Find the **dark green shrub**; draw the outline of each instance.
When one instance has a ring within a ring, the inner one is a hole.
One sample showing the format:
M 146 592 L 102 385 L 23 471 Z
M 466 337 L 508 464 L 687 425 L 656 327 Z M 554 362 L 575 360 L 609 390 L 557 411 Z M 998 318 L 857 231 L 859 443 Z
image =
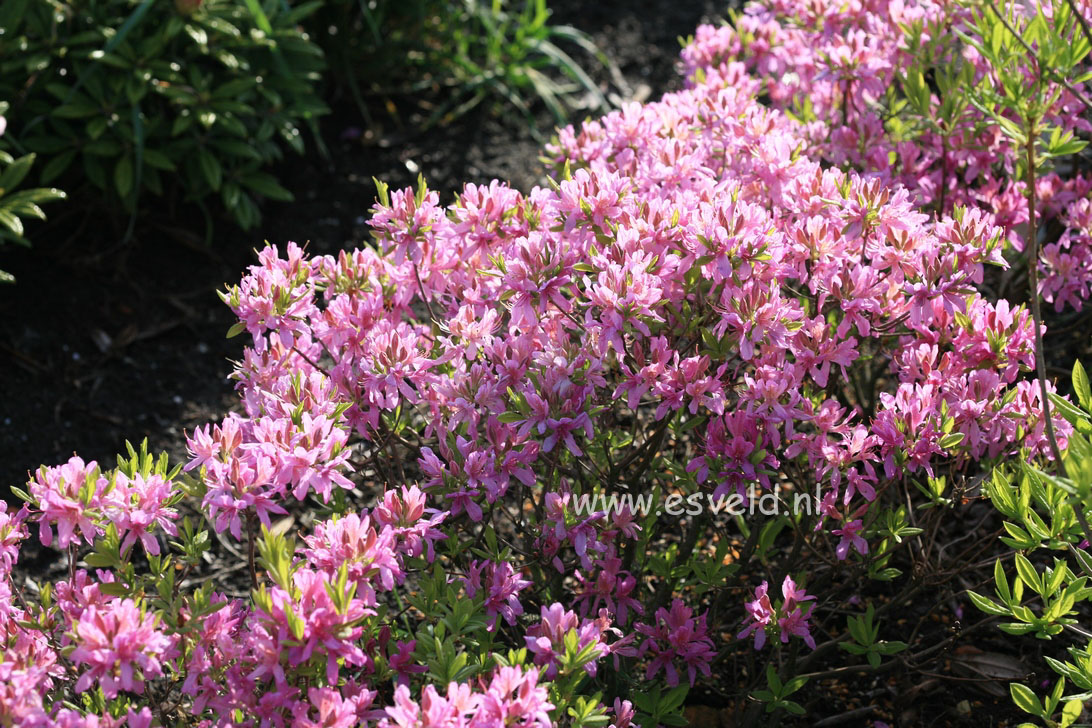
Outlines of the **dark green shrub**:
M 172 207 L 178 201 L 198 203 L 211 223 L 215 199 L 244 230 L 260 221 L 259 198 L 292 199 L 268 169 L 285 147 L 304 152 L 302 128 L 328 110 L 313 90 L 324 66 L 322 51 L 300 30 L 300 22 L 321 4 L 248 0 L 6 0 L 0 7 L 0 98 L 9 98 L 20 122 L 8 130 L 16 146 L 39 155 L 40 182 L 48 184 L 56 180 L 89 204 L 106 197 L 107 209 L 124 209 L 133 220 L 146 192 L 161 197 Z M 87 181 L 101 194 L 83 198 L 79 185 Z
M 26 154 L 17 158 L 5 150 L 4 139 L 0 139 L 0 243 L 14 242 L 24 245 L 30 245 L 24 234 L 23 220 L 27 218 L 45 219 L 45 214 L 40 205 L 49 202 L 66 198 L 62 191 L 53 188 L 17 189 L 28 175 L 35 161 L 35 154 Z M 8 103 L 0 101 L 0 137 L 4 135 L 7 123 L 4 115 L 8 107 Z M 0 268 L 0 283 L 9 283 L 14 281 L 13 276 Z

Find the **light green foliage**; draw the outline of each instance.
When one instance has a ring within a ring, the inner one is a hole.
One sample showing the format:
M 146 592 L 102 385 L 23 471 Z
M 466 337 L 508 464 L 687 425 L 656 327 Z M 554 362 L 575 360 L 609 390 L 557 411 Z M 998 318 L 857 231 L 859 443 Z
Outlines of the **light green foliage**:
M 1044 640 L 1078 629 L 1078 607 L 1092 597 L 1087 581 L 1092 574 L 1092 558 L 1077 544 L 1091 536 L 1086 515 L 1092 502 L 1092 414 L 1087 375 L 1079 362 L 1074 365 L 1073 382 L 1080 407 L 1048 391 L 1041 337 L 1036 333 L 1037 367 L 1046 416 L 1062 415 L 1074 428 L 1063 456 L 1050 418 L 1045 423 L 1056 461 L 1040 469 L 1021 458 L 1018 468 L 998 468 L 982 485 L 997 510 L 1006 517 L 1004 543 L 1014 549 L 1011 580 L 1001 559 L 994 562 L 994 598 L 968 591 L 973 604 L 985 613 L 1007 619 L 998 627 L 1011 635 L 1031 635 Z M 959 36 L 988 62 L 991 76 L 962 86 L 960 93 L 1024 153 L 1018 157 L 1015 173 L 1026 181 L 1030 206 L 1035 209 L 1035 181 L 1052 160 L 1079 152 L 1087 144 L 1050 123 L 1050 114 L 1066 89 L 1088 107 L 1089 102 L 1075 86 L 1091 78 L 1082 66 L 1092 46 L 1089 29 L 1076 15 L 1071 2 L 1054 3 L 1049 18 L 1039 6 L 1033 14 L 1019 13 L 1015 4 L 981 4 L 974 8 L 973 31 Z M 1041 698 L 1025 685 L 1011 684 L 1011 695 L 1016 706 L 1049 726 L 1070 726 L 1080 717 L 1082 695 L 1064 695 L 1067 679 L 1085 691 L 1092 678 L 1087 661 L 1071 649 L 1076 661 L 1064 664 L 1050 659 L 1051 667 L 1061 676 L 1050 695 Z M 1041 320 L 1037 290 L 1037 231 L 1034 214 L 1028 231 L 1029 281 L 1036 332 Z M 1073 557 L 1072 561 L 1055 555 L 1048 560 L 1035 558 L 1038 550 L 1049 550 Z
M 1017 471 L 999 467 L 982 486 L 999 512 L 1006 517 L 1004 543 L 1014 549 L 1011 577 L 1000 558 L 994 564 L 994 594 L 992 598 L 969 590 L 968 596 L 980 611 L 1006 619 L 998 627 L 1010 635 L 1030 635 L 1048 640 L 1067 631 L 1079 630 L 1079 609 L 1091 599 L 1092 556 L 1078 543 L 1088 538 L 1087 514 L 1092 506 L 1092 399 L 1085 368 L 1078 361 L 1073 368 L 1073 386 L 1079 406 L 1053 395 L 1056 411 L 1074 426 L 1064 458 L 1064 474 L 1053 474 L 1023 462 Z M 1020 709 L 1040 718 L 1046 726 L 1069 726 L 1080 716 L 1081 702 L 1092 696 L 1092 660 L 1087 649 L 1070 648 L 1071 663 L 1046 657 L 1051 668 L 1061 676 L 1052 693 L 1040 699 L 1030 688 L 1016 683 L 1011 685 L 1013 700 Z M 1039 550 L 1054 551 L 1048 563 L 1034 557 Z M 1064 695 L 1067 680 L 1079 690 L 1079 694 Z
M 1063 91 L 1092 77 L 1078 70 L 1092 48 L 1067 3 L 1061 2 L 1053 10 L 1053 17 L 1048 19 L 1041 9 L 1029 18 L 1019 15 L 1014 4 L 987 5 L 977 8 L 974 34 L 959 33 L 961 38 L 976 49 L 989 63 L 997 84 L 991 79 L 962 84 L 967 100 L 1000 127 L 1003 133 L 1019 146 L 1027 146 L 1030 138 L 1036 148 L 1035 167 L 1048 160 L 1080 151 L 1086 143 L 1042 121 L 1059 100 Z M 1025 167 L 1016 169 L 1019 177 L 1028 171 Z
M 587 35 L 569 26 L 549 24 L 550 11 L 545 0 L 413 0 L 406 2 L 361 3 L 356 0 L 331 0 L 315 18 L 314 33 L 328 53 L 335 76 L 344 74 L 340 81 L 355 97 L 364 114 L 372 115 L 364 95 L 378 95 L 388 100 L 388 110 L 398 114 L 393 98 L 439 92 L 436 105 L 427 115 L 425 128 L 451 121 L 484 102 L 515 108 L 538 135 L 532 107 L 537 100 L 547 107 L 557 123 L 564 123 L 571 110 L 604 111 L 609 106 L 603 93 L 568 49 L 577 49 L 609 68 L 608 58 L 594 46 Z M 353 69 L 373 69 L 365 76 Z
M 681 685 L 663 692 L 657 684 L 651 691 L 633 694 L 632 699 L 638 711 L 635 722 L 640 725 L 684 726 L 688 724 L 687 720 L 682 714 L 682 708 L 689 689 L 687 685 Z
M 848 631 L 854 640 L 840 642 L 839 645 L 850 654 L 859 655 L 865 655 L 870 665 L 876 667 L 880 665 L 883 656 L 887 656 L 899 653 L 907 648 L 906 643 L 899 641 L 888 641 L 879 639 L 879 624 L 874 624 L 875 610 L 870 603 L 865 614 L 858 617 L 851 616 L 847 618 Z
M 794 701 L 788 699 L 788 696 L 802 688 L 807 681 L 807 677 L 797 676 L 786 682 L 782 681 L 776 668 L 771 664 L 766 668 L 767 689 L 757 691 L 755 697 L 766 703 L 766 712 L 771 713 L 779 709 L 784 709 L 794 715 L 802 715 L 806 712 L 804 707 Z

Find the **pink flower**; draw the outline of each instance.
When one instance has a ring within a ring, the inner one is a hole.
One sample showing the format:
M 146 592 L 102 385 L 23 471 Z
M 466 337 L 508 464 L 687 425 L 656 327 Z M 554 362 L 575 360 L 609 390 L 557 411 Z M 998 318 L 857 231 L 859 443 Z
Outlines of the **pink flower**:
M 130 598 L 112 602 L 102 607 L 90 606 L 82 613 L 74 630 L 76 648 L 69 657 L 75 664 L 88 666 L 76 682 L 75 691 L 82 692 L 88 690 L 94 682 L 98 682 L 107 698 L 112 699 L 122 690 L 142 694 L 145 680 L 162 676 L 162 661 L 173 656 L 173 639 L 157 629 L 157 619 L 152 615 L 146 614 Z
M 743 631 L 738 634 L 737 639 L 744 639 L 753 633 L 755 650 L 761 650 L 766 641 L 766 628 L 772 623 L 775 613 L 767 593 L 769 584 L 765 581 L 755 589 L 755 600 L 746 604 L 745 608 L 748 613 L 749 622 Z
M 608 644 L 607 635 L 620 635 L 621 631 L 611 627 L 611 620 L 604 609 L 596 619 L 581 619 L 573 612 L 566 610 L 558 603 L 541 607 L 541 621 L 528 629 L 524 639 L 528 649 L 534 656 L 534 664 L 545 667 L 544 678 L 553 680 L 566 653 L 565 638 L 571 631 L 577 635 L 578 652 L 591 645 L 595 646 L 591 661 L 583 666 L 588 674 L 594 676 L 597 671 L 596 661 L 608 654 L 623 655 L 636 655 L 636 650 L 628 644 L 632 641 L 632 635 Z
M 96 535 L 102 530 L 98 523 L 104 495 L 109 485 L 108 480 L 100 475 L 100 471 L 95 461 L 85 464 L 81 458 L 74 456 L 65 465 L 49 468 L 43 466 L 28 483 L 29 494 L 36 500 L 39 524 L 39 536 L 43 545 L 50 546 L 53 542 L 52 525 L 56 524 L 58 537 L 57 545 L 61 550 L 78 541 L 77 530 L 87 544 L 92 543 Z
M 839 560 L 845 560 L 850 551 L 851 547 L 856 550 L 859 554 L 864 555 L 868 553 L 868 545 L 865 539 L 859 535 L 864 528 L 863 522 L 859 519 L 847 522 L 841 529 L 834 529 L 831 533 L 836 536 L 842 537 L 836 549 Z
M 173 493 L 172 483 L 157 475 L 152 475 L 147 478 L 138 473 L 131 479 L 119 471 L 114 478 L 114 487 L 105 500 L 105 512 L 122 537 L 121 552 L 127 551 L 138 539 L 149 554 L 158 555 L 160 551 L 158 540 L 151 533 L 157 526 L 170 536 L 177 536 L 177 530 L 173 522 L 178 516 L 177 510 L 166 505 Z
M 622 562 L 620 558 L 612 557 L 599 562 L 600 568 L 594 581 L 587 580 L 578 569 L 574 574 L 581 587 L 576 596 L 576 604 L 580 605 L 583 614 L 596 613 L 602 603 L 610 612 L 618 614 L 618 624 L 625 625 L 629 620 L 629 610 L 644 614 L 644 606 L 632 596 L 636 589 L 637 581 L 633 575 L 620 569 Z
M 486 592 L 484 604 L 487 617 L 491 622 L 489 627 L 490 631 L 495 630 L 497 618 L 502 615 L 509 625 L 514 625 L 517 617 L 523 613 L 523 607 L 517 595 L 521 591 L 531 585 L 530 581 L 522 578 L 508 562 L 479 562 L 475 560 L 471 562 L 468 576 L 463 579 L 469 597 L 473 598 L 482 587 L 480 577 L 482 572 L 486 572 L 486 582 L 484 588 Z
M 654 656 L 646 671 L 646 679 L 650 680 L 661 670 L 665 671 L 668 685 L 675 686 L 679 681 L 675 660 L 681 661 L 686 667 L 690 685 L 694 685 L 699 670 L 708 677 L 711 673 L 710 664 L 715 654 L 712 641 L 708 636 L 705 613 L 694 619 L 692 611 L 679 599 L 674 599 L 670 610 L 663 608 L 657 609 L 655 625 L 638 622 L 636 626 L 637 631 L 648 636 L 641 646 L 640 651 L 642 655 L 650 653 Z
M 434 560 L 434 543 L 447 537 L 437 528 L 449 514 L 438 509 L 426 508 L 426 495 L 416 486 L 403 486 L 400 493 L 393 490 L 385 491 L 382 502 L 372 511 L 372 517 L 378 524 L 391 527 L 397 540 L 397 550 L 411 557 L 419 557 L 426 550 L 429 563 Z
M 396 532 L 389 526 L 374 527 L 369 516 L 352 513 L 345 516 L 316 524 L 313 534 L 304 538 L 307 546 L 302 553 L 313 566 L 324 571 L 329 579 L 334 580 L 340 568 L 346 568 L 348 579 L 357 585 L 356 597 L 368 606 L 376 606 L 376 592 L 390 591 L 405 578 L 401 561 L 396 551 Z
M 407 642 L 398 641 L 395 645 L 397 651 L 388 657 L 388 666 L 396 675 L 398 685 L 407 685 L 410 675 L 428 673 L 428 666 L 415 663 L 413 655 L 416 644 L 415 639 Z
M 29 536 L 25 524 L 30 512 L 26 505 L 14 513 L 9 512 L 9 507 L 6 501 L 0 501 L 0 580 L 7 576 L 18 559 L 19 551 L 21 542 Z
M 816 599 L 811 595 L 807 595 L 803 589 L 798 590 L 790 576 L 786 575 L 782 588 L 784 600 L 778 611 L 782 615 L 777 622 L 781 630 L 781 643 L 787 643 L 790 635 L 800 636 L 810 648 L 815 649 L 816 645 L 810 633 L 810 626 L 808 622 L 812 608 L 810 604 L 806 611 L 802 609 L 802 602 Z
M 359 724 L 357 705 L 353 700 L 345 699 L 338 691 L 331 688 L 319 688 L 313 687 L 308 690 L 308 702 L 300 701 L 293 709 L 293 725 L 302 728 L 351 728 Z M 317 717 L 312 718 L 312 711 L 317 712 Z
M 520 667 L 499 667 L 493 675 L 486 690 L 482 695 L 475 711 L 469 722 L 469 728 L 491 728 L 495 726 L 515 726 L 519 728 L 549 728 L 553 725 L 548 712 L 554 707 L 548 700 L 547 688 L 538 684 L 539 670 L 532 668 L 525 671 Z
M 610 728 L 628 728 L 632 725 L 636 715 L 636 710 L 631 702 L 620 698 L 616 698 L 613 707 L 614 719 L 610 725 Z

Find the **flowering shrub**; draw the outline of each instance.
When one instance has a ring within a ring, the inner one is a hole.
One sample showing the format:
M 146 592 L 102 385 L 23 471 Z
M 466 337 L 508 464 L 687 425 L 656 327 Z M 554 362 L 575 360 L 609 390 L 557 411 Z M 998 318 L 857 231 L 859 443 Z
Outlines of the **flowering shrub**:
M 941 515 L 958 507 L 969 477 L 1000 463 L 1057 460 L 1079 424 L 1047 380 L 1026 377 L 1041 358 L 1039 313 L 995 294 L 998 270 L 1024 265 L 1019 188 L 990 186 L 993 165 L 1015 164 L 1016 151 L 996 138 L 989 157 L 952 153 L 952 138 L 890 133 L 878 115 L 896 68 L 912 68 L 915 45 L 868 5 L 843 13 L 813 4 L 752 8 L 734 31 L 703 28 L 682 55 L 692 85 L 680 92 L 563 130 L 547 151 L 558 170 L 552 187 L 522 194 L 501 184 L 470 185 L 446 208 L 428 187 L 390 192 L 381 182 L 372 221 L 375 244 L 334 256 L 310 256 L 296 244 L 266 247 L 240 283 L 222 294 L 252 341 L 235 373 L 243 411 L 192 432 L 185 467 L 133 451 L 111 472 L 77 459 L 34 475 L 23 509 L 0 520 L 0 566 L 9 578 L 30 525 L 68 554 L 69 578 L 36 586 L 35 596 L 0 600 L 6 723 L 391 726 L 680 725 L 686 692 L 704 678 L 732 674 L 738 681 L 709 680 L 751 725 L 766 711 L 806 712 L 793 696 L 835 658 L 865 670 L 921 646 L 879 638 L 878 616 L 910 603 L 917 588 L 898 566 L 930 557 Z M 967 11 L 924 3 L 899 7 L 909 31 L 928 22 L 960 30 L 972 49 L 986 40 Z M 1060 92 L 1049 105 L 1049 124 L 1081 128 Z M 236 577 L 207 568 L 210 550 L 236 560 Z M 982 118 L 1012 119 L 976 96 Z M 968 53 L 975 75 L 997 67 Z M 866 600 L 878 590 L 890 597 L 879 610 Z M 1075 541 L 1073 523 L 1050 534 Z M 815 84 L 807 103 L 796 84 Z

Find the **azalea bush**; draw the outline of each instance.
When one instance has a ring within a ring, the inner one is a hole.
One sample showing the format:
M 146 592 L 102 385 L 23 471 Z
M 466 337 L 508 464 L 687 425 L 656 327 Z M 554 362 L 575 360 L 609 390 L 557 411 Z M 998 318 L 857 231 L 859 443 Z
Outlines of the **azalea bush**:
M 500 183 L 469 185 L 446 207 L 428 186 L 392 191 L 379 182 L 371 245 L 318 257 L 293 244 L 266 247 L 241 281 L 221 294 L 250 341 L 235 371 L 241 410 L 188 435 L 189 460 L 173 464 L 132 447 L 112 470 L 78 459 L 38 470 L 0 524 L 3 650 L 0 719 L 9 724 L 500 726 L 681 726 L 689 690 L 711 691 L 746 725 L 823 707 L 814 685 L 831 676 L 924 664 L 952 643 L 893 628 L 896 614 L 916 617 L 924 581 L 942 589 L 995 543 L 937 543 L 993 467 L 1055 467 L 1082 422 L 1044 374 L 1036 273 L 1071 306 L 1082 302 L 1080 266 L 1068 269 L 1055 290 L 1046 238 L 1079 250 L 1089 186 L 1074 168 L 1047 173 L 1049 159 L 1078 152 L 1080 68 L 1087 52 L 1076 17 L 1066 16 L 1028 41 L 1046 49 L 1048 29 L 1081 51 L 1031 78 L 1036 94 L 998 98 L 981 91 L 1017 66 L 1002 54 L 1038 15 L 988 25 L 991 10 L 919 3 L 880 8 L 787 3 L 751 6 L 734 26 L 701 28 L 682 54 L 688 88 L 560 131 L 545 153 L 555 170 L 552 186 L 521 193 Z M 19 547 L 31 536 L 64 554 L 65 573 L 50 582 L 19 570 Z M 1047 620 L 1069 619 L 1085 584 L 1057 565 L 1038 585 L 1074 589 Z M 914 73 L 924 62 L 938 64 L 928 78 L 960 78 L 966 96 L 954 102 Z M 1046 532 L 1060 548 L 1083 538 L 1072 507 Z M 996 607 L 1025 617 L 1019 595 Z M 1027 498 L 1005 518 L 1030 520 Z

